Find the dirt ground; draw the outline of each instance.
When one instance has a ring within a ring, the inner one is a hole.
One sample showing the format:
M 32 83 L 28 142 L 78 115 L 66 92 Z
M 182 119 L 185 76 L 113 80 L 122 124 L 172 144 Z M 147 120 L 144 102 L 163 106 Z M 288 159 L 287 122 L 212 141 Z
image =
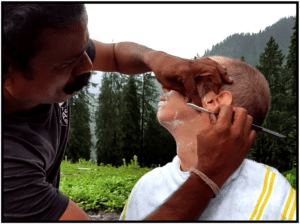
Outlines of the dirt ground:
M 122 212 L 108 212 L 100 211 L 97 213 L 98 212 L 89 211 L 87 212 L 86 213 L 92 221 L 100 221 L 98 220 L 106 221 L 104 220 L 108 221 L 119 220 L 121 213 Z

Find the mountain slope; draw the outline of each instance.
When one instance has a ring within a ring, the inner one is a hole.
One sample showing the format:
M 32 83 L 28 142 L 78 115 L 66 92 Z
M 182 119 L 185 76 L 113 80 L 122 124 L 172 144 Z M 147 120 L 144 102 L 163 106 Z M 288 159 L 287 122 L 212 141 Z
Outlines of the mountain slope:
M 251 33 L 243 34 L 245 33 L 238 34 L 234 34 L 228 37 L 220 43 L 213 46 L 211 50 L 207 50 L 202 57 L 205 57 L 215 55 L 220 55 L 227 56 L 233 58 L 240 59 L 242 55 L 245 57 L 245 61 L 253 66 L 259 63 L 259 55 L 263 52 L 265 47 L 271 36 L 272 36 L 278 44 L 284 55 L 288 54 L 291 36 L 295 30 L 292 29 L 295 23 L 295 17 L 290 17 L 288 18 L 283 18 L 274 24 L 268 27 L 264 30 L 257 33 Z

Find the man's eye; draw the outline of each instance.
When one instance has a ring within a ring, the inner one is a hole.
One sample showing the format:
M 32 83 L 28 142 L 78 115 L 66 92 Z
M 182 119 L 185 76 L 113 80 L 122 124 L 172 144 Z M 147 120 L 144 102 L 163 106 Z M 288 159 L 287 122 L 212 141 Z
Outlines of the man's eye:
M 67 67 L 72 64 L 75 60 L 71 60 L 73 61 L 61 64 L 61 67 Z

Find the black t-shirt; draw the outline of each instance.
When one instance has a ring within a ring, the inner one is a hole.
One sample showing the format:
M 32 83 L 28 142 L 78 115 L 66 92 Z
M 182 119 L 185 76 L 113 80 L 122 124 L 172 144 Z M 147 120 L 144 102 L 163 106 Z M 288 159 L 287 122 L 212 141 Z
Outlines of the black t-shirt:
M 60 170 L 60 165 L 64 156 L 66 145 L 68 140 L 70 111 L 69 100 L 62 103 L 47 104 L 41 105 L 41 111 L 37 114 L 17 117 L 8 115 L 3 115 L 3 192 L 2 196 L 3 204 L 3 221 L 56 221 L 62 216 L 68 205 L 69 201 L 68 197 L 59 192 Z M 93 42 L 90 40 L 86 51 L 93 62 L 95 55 L 95 48 Z

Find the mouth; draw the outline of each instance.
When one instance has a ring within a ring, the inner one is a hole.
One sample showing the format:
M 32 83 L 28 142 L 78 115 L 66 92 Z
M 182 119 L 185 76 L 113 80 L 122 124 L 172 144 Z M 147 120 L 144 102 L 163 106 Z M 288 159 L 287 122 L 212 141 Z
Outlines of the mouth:
M 68 95 L 70 95 L 80 90 L 84 87 L 88 85 L 90 77 L 91 77 L 91 73 L 86 73 L 82 75 L 81 75 L 76 78 L 75 82 L 70 85 L 66 86 L 64 90 L 64 92 Z
M 158 103 L 158 107 L 160 107 L 168 103 L 165 101 L 161 101 Z
M 160 101 L 166 101 L 164 97 L 162 96 L 160 96 Z

